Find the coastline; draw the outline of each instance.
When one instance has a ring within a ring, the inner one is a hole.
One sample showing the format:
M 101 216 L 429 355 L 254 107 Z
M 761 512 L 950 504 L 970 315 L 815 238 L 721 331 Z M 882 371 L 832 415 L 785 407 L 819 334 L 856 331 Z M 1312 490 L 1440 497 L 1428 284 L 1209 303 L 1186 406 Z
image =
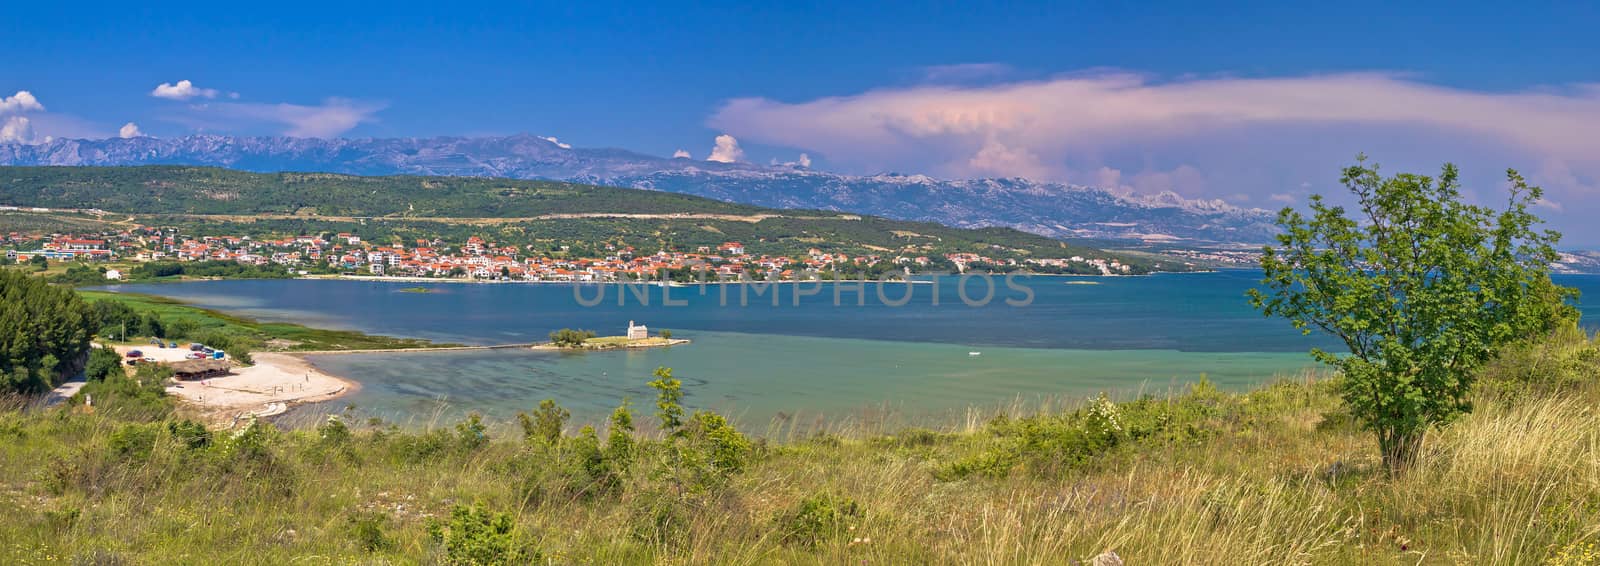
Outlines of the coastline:
M 359 382 L 323 371 L 301 354 L 288 352 L 262 352 L 253 354 L 255 365 L 235 369 L 229 376 L 177 383 L 169 386 L 167 392 L 198 411 L 203 419 L 216 424 L 231 424 L 251 417 L 264 418 L 284 414 L 291 406 L 329 401 L 360 391 Z

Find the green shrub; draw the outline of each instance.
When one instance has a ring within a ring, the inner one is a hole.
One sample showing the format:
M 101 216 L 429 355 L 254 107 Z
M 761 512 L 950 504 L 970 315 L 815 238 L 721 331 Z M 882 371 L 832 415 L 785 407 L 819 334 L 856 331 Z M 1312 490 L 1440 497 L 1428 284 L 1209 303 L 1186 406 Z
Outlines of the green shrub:
M 455 424 L 457 445 L 464 451 L 475 451 L 485 446 L 490 442 L 487 433 L 487 425 L 483 423 L 481 414 L 472 411 L 463 421 Z
M 561 407 L 552 399 L 544 399 L 531 417 L 525 413 L 518 412 L 518 419 L 527 441 L 539 441 L 551 444 L 559 442 L 565 425 L 570 417 L 570 412 Z
M 743 471 L 751 454 L 752 445 L 748 438 L 738 431 L 721 415 L 708 411 L 698 411 L 690 418 L 689 437 L 693 443 L 702 453 L 714 472 L 719 476 L 726 477 Z
M 596 337 L 596 333 L 588 330 L 576 330 L 564 328 L 550 333 L 549 337 L 552 344 L 561 347 L 580 347 L 589 339 Z
M 129 460 L 143 460 L 148 458 L 152 452 L 159 435 L 159 430 L 153 426 L 141 424 L 127 424 L 112 432 L 108 439 L 108 446 L 114 455 L 120 459 Z
M 109 377 L 125 375 L 122 364 L 122 357 L 117 352 L 110 348 L 91 348 L 87 364 L 85 368 L 85 376 L 87 381 L 102 381 Z
M 448 521 L 431 520 L 428 526 L 429 535 L 443 550 L 442 561 L 447 564 L 480 566 L 495 565 L 518 565 L 542 562 L 543 558 L 536 548 L 524 541 L 517 530 L 510 515 L 491 511 L 475 505 L 467 506 L 457 504 L 453 507 Z
M 368 553 L 387 551 L 392 549 L 396 543 L 384 532 L 389 522 L 388 516 L 384 514 L 371 512 L 362 512 L 349 517 L 347 526 L 350 536 L 360 549 Z
M 814 546 L 824 541 L 835 539 L 843 536 L 862 518 L 863 513 L 859 505 L 851 499 L 824 493 L 805 498 L 780 518 L 778 527 L 784 542 L 806 546 Z
M 191 450 L 197 450 L 209 447 L 212 443 L 212 436 L 210 430 L 200 423 L 186 419 L 181 421 L 169 422 L 168 427 L 169 434 L 182 446 Z

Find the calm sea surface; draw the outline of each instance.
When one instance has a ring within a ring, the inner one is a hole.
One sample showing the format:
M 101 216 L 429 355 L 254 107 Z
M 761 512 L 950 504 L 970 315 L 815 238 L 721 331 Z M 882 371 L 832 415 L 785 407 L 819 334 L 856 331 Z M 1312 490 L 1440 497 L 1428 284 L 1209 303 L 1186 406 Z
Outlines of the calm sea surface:
M 765 289 L 746 285 L 665 288 L 594 285 L 409 283 L 299 280 L 245 280 L 116 286 L 108 289 L 159 295 L 258 319 L 479 345 L 542 341 L 550 331 L 565 327 L 592 329 L 602 335 L 622 334 L 630 319 L 694 343 L 668 349 L 579 353 L 514 350 L 317 356 L 311 362 L 327 371 L 361 382 L 362 390 L 320 409 L 335 410 L 349 404 L 399 422 L 419 422 L 444 409 L 446 419 L 470 409 L 502 420 L 552 397 L 584 421 L 600 418 L 625 398 L 647 413 L 654 394 L 645 385 L 656 366 L 669 366 L 684 381 L 688 404 L 725 411 L 752 425 L 782 419 L 820 420 L 889 418 L 909 422 L 957 417 L 966 407 L 1163 389 L 1205 376 L 1225 387 L 1241 388 L 1309 367 L 1308 348 L 1336 345 L 1321 336 L 1301 336 L 1283 320 L 1263 318 L 1243 298 L 1260 274 L 1243 270 L 1117 278 L 1018 277 L 1011 285 L 996 277 L 991 301 L 976 307 L 989 292 L 981 279 L 940 278 L 935 285 L 774 285 Z M 1564 276 L 1557 279 L 1592 296 L 1600 292 L 1600 276 Z M 1600 323 L 1600 308 L 1585 307 L 1585 325 Z M 420 285 L 433 293 L 402 292 Z

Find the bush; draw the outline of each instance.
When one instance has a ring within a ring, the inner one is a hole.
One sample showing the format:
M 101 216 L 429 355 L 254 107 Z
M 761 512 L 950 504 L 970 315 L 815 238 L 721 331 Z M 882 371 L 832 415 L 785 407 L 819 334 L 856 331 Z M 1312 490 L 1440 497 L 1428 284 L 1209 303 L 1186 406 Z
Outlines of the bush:
M 150 425 L 134 424 L 127 424 L 112 432 L 108 440 L 108 445 L 111 451 L 117 458 L 125 460 L 143 460 L 149 457 L 159 436 L 159 430 Z
M 596 337 L 595 332 L 587 330 L 576 330 L 564 328 L 557 331 L 550 333 L 549 337 L 553 345 L 560 347 L 580 347 L 589 339 Z
M 487 445 L 489 441 L 487 434 L 487 426 L 483 423 L 481 414 L 473 411 L 462 421 L 455 425 L 458 446 L 465 451 L 474 451 Z
M 394 542 L 383 532 L 389 521 L 388 516 L 380 513 L 364 512 L 348 517 L 348 527 L 350 535 L 360 549 L 366 552 L 378 552 L 390 550 L 394 547 Z
M 197 450 L 209 447 L 212 443 L 212 436 L 210 430 L 200 423 L 185 419 L 185 420 L 168 423 L 168 432 L 180 445 L 192 450 Z
M 551 445 L 559 442 L 564 427 L 571 414 L 566 409 L 562 408 L 552 399 L 544 399 L 532 417 L 524 413 L 518 412 L 519 422 L 524 432 L 525 441 L 540 441 Z
M 788 543 L 806 546 L 814 546 L 821 542 L 842 537 L 863 515 L 860 506 L 851 499 L 824 493 L 805 498 L 779 519 L 779 526 L 783 540 Z
M 448 521 L 431 520 L 428 526 L 429 536 L 443 548 L 443 563 L 461 565 L 473 565 L 528 564 L 542 562 L 543 558 L 536 548 L 522 540 L 515 528 L 512 518 L 508 514 L 490 511 L 476 506 L 458 505 L 453 506 Z
M 90 355 L 85 370 L 85 376 L 88 381 L 102 381 L 110 377 L 125 375 L 122 364 L 122 357 L 114 350 L 108 347 L 91 348 Z

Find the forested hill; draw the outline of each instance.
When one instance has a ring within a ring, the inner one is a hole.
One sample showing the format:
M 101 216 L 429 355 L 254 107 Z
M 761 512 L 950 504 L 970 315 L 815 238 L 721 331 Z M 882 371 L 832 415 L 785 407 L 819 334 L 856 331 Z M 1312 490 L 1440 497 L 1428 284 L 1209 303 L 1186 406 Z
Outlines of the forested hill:
M 143 166 L 135 167 L 0 167 L 0 205 L 88 209 L 93 208 L 137 214 L 198 214 L 231 215 L 289 214 L 326 216 L 507 218 L 574 213 L 706 213 L 748 215 L 774 211 L 755 206 L 735 204 L 682 194 L 545 181 L 489 178 L 398 176 L 372 177 L 319 173 L 253 173 L 219 168 L 180 166 Z
M 628 244 L 668 242 L 691 249 L 728 240 L 747 242 L 754 253 L 792 256 L 813 247 L 852 254 L 893 252 L 920 255 L 971 252 L 1004 259 L 1080 257 L 1119 260 L 1140 273 L 1156 270 L 1177 271 L 1190 269 L 1180 262 L 1114 252 L 1009 228 L 954 228 L 938 224 L 814 210 L 779 210 L 660 191 L 606 187 L 562 182 L 471 177 L 392 176 L 372 177 L 317 173 L 252 173 L 219 168 L 178 166 L 88 167 L 0 167 L 0 206 L 107 212 L 100 220 L 119 221 L 132 214 L 140 224 L 181 226 L 193 234 L 261 235 L 345 230 L 398 241 L 437 237 L 452 241 L 476 235 L 514 243 L 538 243 L 553 238 L 565 244 L 619 239 Z M 0 214 L 0 230 L 38 231 L 38 222 L 14 226 L 16 220 L 40 220 L 26 211 Z M 56 220 L 80 222 L 95 216 L 71 215 Z

